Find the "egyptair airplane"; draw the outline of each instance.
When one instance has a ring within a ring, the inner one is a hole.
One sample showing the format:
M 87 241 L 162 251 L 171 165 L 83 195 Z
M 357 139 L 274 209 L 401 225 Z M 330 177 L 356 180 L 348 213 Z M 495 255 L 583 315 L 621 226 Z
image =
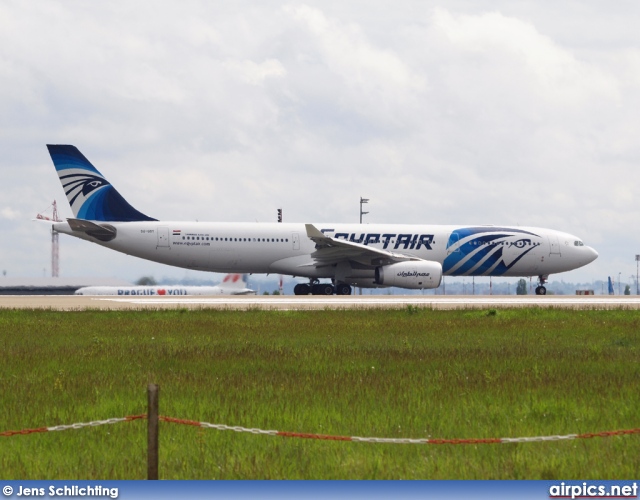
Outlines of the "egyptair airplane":
M 184 286 L 178 285 L 130 286 L 94 286 L 82 287 L 75 291 L 74 295 L 87 295 L 91 296 L 102 295 L 114 295 L 125 296 L 136 295 L 179 296 L 203 295 L 207 296 L 218 295 L 245 295 L 256 294 L 255 290 L 247 288 L 246 283 L 246 279 L 240 274 L 233 273 L 225 276 L 223 280 L 219 285 L 211 286 Z
M 585 266 L 597 258 L 597 252 L 577 237 L 567 233 L 543 228 L 482 225 L 440 225 L 309 223 L 247 223 L 159 221 L 144 214 L 132 207 L 76 147 L 69 145 L 47 145 L 48 149 L 75 218 L 53 224 L 53 229 L 129 255 L 169 265 L 196 270 L 231 273 L 275 273 L 307 278 L 310 282 L 296 284 L 295 294 L 350 295 L 353 287 L 397 287 L 409 289 L 433 289 L 439 286 L 443 276 L 463 276 L 538 277 L 537 295 L 546 295 L 545 284 L 550 274 L 565 272 Z

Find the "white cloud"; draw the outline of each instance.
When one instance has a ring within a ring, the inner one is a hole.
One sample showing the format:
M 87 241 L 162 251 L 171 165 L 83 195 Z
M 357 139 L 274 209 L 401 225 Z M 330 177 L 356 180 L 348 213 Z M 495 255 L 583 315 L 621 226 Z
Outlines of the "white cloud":
M 371 120 L 392 122 L 392 126 L 401 124 L 415 99 L 426 87 L 426 82 L 423 76 L 414 72 L 393 49 L 382 47 L 378 47 L 369 41 L 361 26 L 356 23 L 334 19 L 325 15 L 320 9 L 304 5 L 287 5 L 284 11 L 305 28 L 303 42 L 295 55 L 305 69 L 317 65 L 327 70 L 333 76 L 338 78 L 336 104 L 342 108 L 356 111 Z
M 9 207 L 5 207 L 1 209 L 0 210 L 0 215 L 3 219 L 12 220 L 18 219 L 21 215 L 20 212 L 17 211 Z
M 560 46 L 548 37 L 543 35 L 530 23 L 495 12 L 486 13 L 481 15 L 455 15 L 446 10 L 439 8 L 433 12 L 433 26 L 443 34 L 458 49 L 476 56 L 473 62 L 488 60 L 493 63 L 500 62 L 509 66 L 509 72 L 524 73 L 528 80 L 532 78 L 531 87 L 538 91 L 543 99 L 548 99 L 564 108 L 569 105 L 578 106 L 588 104 L 589 99 L 600 98 L 616 101 L 620 98 L 615 80 L 595 66 L 581 61 L 569 50 Z
M 238 75 L 241 81 L 253 85 L 262 85 L 267 78 L 275 78 L 284 76 L 286 72 L 281 63 L 277 60 L 273 59 L 269 59 L 261 63 L 257 63 L 248 60 L 242 61 L 230 61 L 224 64 L 225 67 Z
M 425 83 L 420 78 L 413 75 L 410 70 L 394 52 L 388 49 L 377 48 L 367 41 L 366 37 L 359 26 L 354 23 L 345 23 L 327 18 L 320 10 L 304 5 L 286 7 L 285 10 L 295 19 L 303 22 L 318 41 L 318 47 L 324 60 L 332 70 L 341 75 L 348 84 L 362 89 L 370 86 L 384 89 L 390 87 L 404 89 L 421 89 Z

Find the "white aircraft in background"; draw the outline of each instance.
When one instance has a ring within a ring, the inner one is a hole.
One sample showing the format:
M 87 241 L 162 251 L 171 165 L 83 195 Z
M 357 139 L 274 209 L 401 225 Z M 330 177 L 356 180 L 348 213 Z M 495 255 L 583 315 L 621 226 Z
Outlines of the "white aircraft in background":
M 47 145 L 48 149 L 75 217 L 53 224 L 53 230 L 80 238 L 120 252 L 161 263 L 200 271 L 244 273 L 273 273 L 309 278 L 309 283 L 299 283 L 294 290 L 296 295 L 319 294 L 349 295 L 352 287 L 399 287 L 409 289 L 430 289 L 439 287 L 443 275 L 462 276 L 539 277 L 535 294 L 544 295 L 549 274 L 574 270 L 596 260 L 598 253 L 571 234 L 543 228 L 482 225 L 437 225 L 310 223 L 253 223 L 158 221 L 134 209 L 82 154 L 76 147 L 69 145 Z M 320 283 L 323 278 L 331 282 Z
M 243 295 L 256 294 L 256 291 L 246 287 L 246 279 L 240 274 L 227 274 L 220 285 L 212 286 L 191 286 L 169 285 L 165 286 L 161 285 L 149 286 L 95 286 L 83 287 L 75 291 L 74 295 L 89 295 L 93 296 L 98 295 L 143 295 L 174 296 L 178 295 L 182 296 L 189 295 Z

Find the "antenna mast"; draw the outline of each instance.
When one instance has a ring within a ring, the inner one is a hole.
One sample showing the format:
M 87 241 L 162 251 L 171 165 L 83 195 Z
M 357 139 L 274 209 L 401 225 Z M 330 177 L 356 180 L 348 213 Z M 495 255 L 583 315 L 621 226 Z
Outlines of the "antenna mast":
M 51 250 L 51 269 L 52 277 L 59 277 L 59 233 L 54 230 L 52 225 L 51 234 L 52 236 L 51 241 L 52 245 Z M 54 222 L 62 222 L 58 215 L 57 206 L 57 202 L 54 200 L 52 204 L 52 216 L 49 217 L 43 213 L 39 213 L 36 217 L 37 219 L 46 220 Z M 48 207 L 44 212 L 48 212 Z
M 53 229 L 52 225 L 51 234 L 52 238 L 51 240 L 52 244 L 51 251 L 51 267 L 52 277 L 59 277 L 59 233 Z M 54 222 L 61 222 L 58 216 L 57 205 L 55 199 L 53 202 L 53 211 L 52 218 Z

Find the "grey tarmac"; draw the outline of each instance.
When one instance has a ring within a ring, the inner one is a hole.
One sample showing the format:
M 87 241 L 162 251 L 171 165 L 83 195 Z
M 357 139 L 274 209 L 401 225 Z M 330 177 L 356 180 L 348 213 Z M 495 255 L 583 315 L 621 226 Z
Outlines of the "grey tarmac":
M 455 296 L 414 295 L 338 296 L 218 296 L 214 297 L 194 296 L 127 296 L 62 296 L 30 295 L 10 296 L 0 296 L 0 309 L 46 309 L 62 311 L 85 310 L 116 310 L 169 309 L 174 308 L 240 310 L 254 309 L 269 310 L 288 310 L 394 308 L 414 307 L 432 309 L 480 309 L 503 308 L 542 307 L 569 309 L 640 309 L 640 296 Z

